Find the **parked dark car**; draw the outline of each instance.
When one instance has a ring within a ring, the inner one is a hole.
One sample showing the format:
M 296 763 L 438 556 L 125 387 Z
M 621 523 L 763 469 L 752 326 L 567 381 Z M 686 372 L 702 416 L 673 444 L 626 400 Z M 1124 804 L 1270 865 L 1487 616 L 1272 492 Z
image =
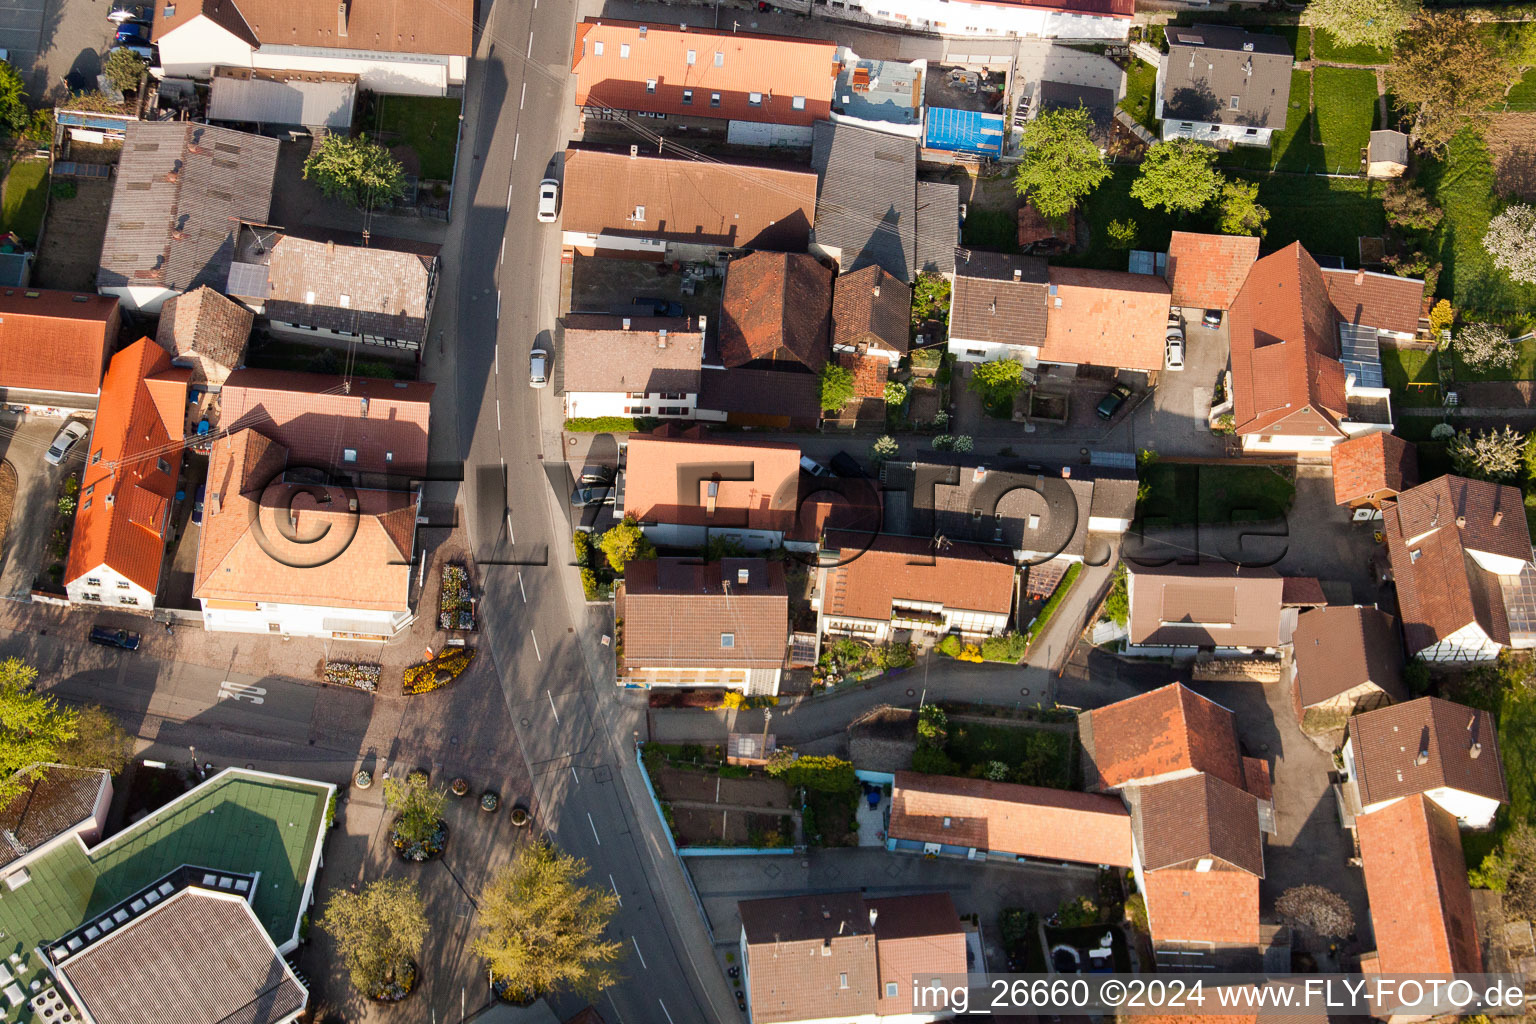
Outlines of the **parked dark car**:
M 613 502 L 614 498 L 611 488 L 604 486 L 598 487 L 579 487 L 572 492 L 570 500 L 572 508 L 584 508 L 590 506 L 609 504 Z
M 599 466 L 586 466 L 577 479 L 578 485 L 583 487 L 596 486 L 608 486 L 614 481 L 615 470 L 609 467 Z
M 127 21 L 120 24 L 115 33 L 115 40 L 118 45 L 128 45 L 147 46 L 151 43 L 152 35 L 150 25 L 137 21 Z
M 1209 309 L 1204 312 L 1202 319 L 1203 326 L 1210 329 L 1219 329 L 1222 322 L 1222 314 L 1221 310 Z
M 855 458 L 845 451 L 839 451 L 832 456 L 829 461 L 830 466 L 837 476 L 847 478 L 867 478 L 868 476 L 863 467 Z
M 136 632 L 120 629 L 114 629 L 102 627 L 93 627 L 90 631 L 88 638 L 91 643 L 133 651 L 139 648 L 141 641 L 141 635 Z
M 195 494 L 193 507 L 191 515 L 191 523 L 195 525 L 201 525 L 203 518 L 206 493 L 206 489 L 205 485 L 199 485 Z
M 635 306 L 650 308 L 653 316 L 675 318 L 684 316 L 683 306 L 678 302 L 668 300 L 658 297 L 642 297 L 633 298 L 632 303 Z
M 1102 419 L 1109 420 L 1119 411 L 1132 394 L 1131 388 L 1124 384 L 1116 384 L 1112 390 L 1099 402 L 1096 408 L 1097 415 Z

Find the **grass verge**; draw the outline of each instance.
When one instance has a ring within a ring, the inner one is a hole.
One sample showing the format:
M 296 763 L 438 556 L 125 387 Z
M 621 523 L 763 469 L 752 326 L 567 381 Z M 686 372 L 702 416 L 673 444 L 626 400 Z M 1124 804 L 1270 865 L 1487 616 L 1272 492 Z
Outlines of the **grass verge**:
M 48 166 L 47 160 L 28 159 L 12 162 L 6 174 L 3 187 L 3 196 L 0 200 L 0 230 L 13 231 L 30 245 L 35 245 L 38 240 L 46 210 Z

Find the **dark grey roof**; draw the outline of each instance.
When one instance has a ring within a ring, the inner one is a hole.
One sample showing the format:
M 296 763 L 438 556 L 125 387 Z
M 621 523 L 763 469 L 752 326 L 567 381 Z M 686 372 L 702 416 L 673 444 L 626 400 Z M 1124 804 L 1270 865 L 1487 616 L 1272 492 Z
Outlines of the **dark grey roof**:
M 1293 58 L 1282 36 L 1258 34 L 1227 26 L 1197 25 L 1166 30 L 1170 51 L 1164 59 L 1163 116 L 1165 120 L 1181 119 L 1200 122 L 1279 129 L 1286 123 Z
M 223 290 L 235 250 L 235 231 L 240 220 L 265 222 L 269 215 L 278 155 L 277 140 L 193 122 L 135 122 L 128 123 L 97 279 L 98 287 L 157 286 L 183 291 L 205 284 Z
M 1115 106 L 1115 93 L 1109 89 L 1051 81 L 1041 81 L 1039 92 L 1039 104 L 1041 109 L 1074 108 L 1081 106 L 1087 109 L 1096 122 L 1112 120 Z
M 841 251 L 840 274 L 877 264 L 897 278 L 910 283 L 923 268 L 946 272 L 953 270 L 953 249 L 958 240 L 958 191 L 955 186 L 916 181 L 917 145 L 913 139 L 855 127 L 818 121 L 814 127 L 812 165 L 819 178 L 814 242 Z
M 698 403 L 699 409 L 746 415 L 785 416 L 797 419 L 818 419 L 820 415 L 820 392 L 818 376 L 812 373 L 781 370 L 742 368 L 725 369 L 705 367 L 701 374 Z

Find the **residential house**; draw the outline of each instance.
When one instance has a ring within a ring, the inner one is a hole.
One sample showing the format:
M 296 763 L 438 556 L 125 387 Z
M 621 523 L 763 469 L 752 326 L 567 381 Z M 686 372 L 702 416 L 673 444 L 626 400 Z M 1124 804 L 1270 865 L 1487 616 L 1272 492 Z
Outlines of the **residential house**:
M 1357 831 L 1376 949 L 1361 956 L 1361 971 L 1367 974 L 1476 974 L 1483 970 L 1465 858 L 1455 817 L 1426 795 L 1417 792 L 1388 807 L 1359 817 Z
M 785 372 L 769 369 L 727 368 L 707 365 L 702 368 L 696 416 L 700 422 L 723 422 L 735 427 L 791 429 L 814 429 L 819 425 L 822 417 L 819 377 L 813 374 Z
M 668 547 L 703 548 L 710 538 L 723 538 L 754 550 L 781 546 L 785 533 L 794 528 L 799 491 L 800 451 L 797 445 L 771 442 L 711 440 L 699 428 L 675 433 L 664 426 L 650 435 L 631 435 L 628 446 L 625 505 L 615 513 L 637 518 L 651 542 Z
M 213 443 L 209 466 L 205 519 L 201 532 L 193 588 L 207 630 L 376 641 L 389 640 L 413 620 L 410 585 L 421 476 L 426 470 L 431 383 L 351 379 L 345 391 L 330 376 L 244 369 L 231 375 L 222 391 L 221 436 Z
M 824 13 L 833 18 L 847 18 L 905 30 L 918 30 L 946 36 L 993 36 L 1092 41 L 1125 41 L 1135 12 L 1132 0 L 1020 0 L 1016 2 L 999 3 L 974 0 L 892 0 L 878 9 L 850 2 L 844 7 L 829 6 Z
M 956 264 L 948 326 L 948 351 L 963 362 L 981 362 L 1013 357 L 1032 365 L 1033 357 L 1046 342 L 1050 278 L 1047 263 L 1037 256 L 1015 256 L 970 250 Z
M 115 297 L 39 289 L 0 288 L 0 404 L 23 407 L 28 414 L 54 416 L 94 410 L 98 404 L 104 371 L 120 328 L 120 304 Z
M 1120 794 L 1132 814 L 1134 875 L 1145 900 L 1153 947 L 1159 963 L 1187 966 L 1250 965 L 1257 960 L 1263 939 L 1259 916 L 1259 882 L 1264 876 L 1263 833 L 1275 827 L 1268 763 L 1240 755 L 1233 713 L 1177 683 L 1078 715 L 1085 784 L 1090 791 Z
M 1517 487 L 1455 476 L 1444 476 L 1402 491 L 1395 504 L 1385 507 L 1381 526 L 1386 538 L 1407 653 L 1431 661 L 1491 661 L 1504 649 L 1536 647 L 1536 570 L 1520 492 Z
M 641 155 L 637 146 L 627 155 L 572 148 L 565 152 L 561 225 L 563 242 L 579 254 L 650 260 L 715 260 L 722 250 L 740 249 L 805 252 L 816 210 L 816 176 L 804 169 Z
M 156 334 L 156 342 L 171 355 L 174 364 L 191 368 L 190 384 L 194 388 L 217 393 L 232 371 L 243 366 L 246 348 L 254 321 L 254 313 L 205 284 L 192 291 L 168 298 L 161 308 Z
M 241 222 L 264 223 L 269 218 L 278 154 L 278 140 L 189 121 L 129 122 L 117 170 L 107 229 L 96 280 L 99 292 L 120 297 L 126 308 L 156 314 L 169 296 L 205 285 L 224 289 L 236 251 L 236 237 Z
M 1202 24 L 1167 28 L 1168 51 L 1158 67 L 1154 116 L 1162 121 L 1162 138 L 1269 147 L 1275 130 L 1284 129 L 1288 115 L 1293 56 L 1281 35 L 1251 33 L 1235 27 Z
M 966 973 L 969 935 L 946 892 L 869 899 L 856 891 L 742 901 L 737 905 L 742 923 L 738 949 L 749 1024 L 810 1024 L 814 1022 L 873 1022 L 888 1018 L 907 1024 L 922 1024 L 954 1015 L 947 1006 L 927 1012 L 916 1008 L 915 979 Z
M 850 354 L 865 358 L 883 360 L 894 370 L 910 349 L 912 292 L 906 283 L 874 264 L 861 270 L 839 274 L 834 284 L 831 319 L 831 340 L 833 354 Z
M 282 958 L 297 949 L 311 906 L 333 785 L 231 767 L 103 840 L 63 825 L 109 791 L 104 781 L 84 780 L 77 802 L 58 821 L 58 835 L 31 847 L 26 856 L 0 867 L 5 899 L 0 901 L 0 926 L 10 943 L 46 964 L 56 984 L 11 997 L 13 1013 L 25 997 L 29 1019 L 74 1020 L 108 1024 L 155 1020 L 215 1024 L 235 1019 L 254 1024 L 290 1024 L 308 1000 L 304 985 L 287 968 Z
M 1293 654 L 1290 669 L 1290 683 L 1299 722 L 1304 721 L 1309 711 L 1345 717 L 1406 699 L 1401 639 L 1393 617 L 1377 608 L 1356 605 L 1327 607 L 1309 610 L 1300 615 L 1292 636 Z
M 1435 697 L 1424 697 L 1408 702 L 1386 706 L 1350 718 L 1343 752 L 1345 797 L 1358 822 L 1383 809 L 1420 793 L 1454 817 L 1463 829 L 1489 829 L 1500 804 L 1508 801 L 1508 788 L 1500 756 L 1494 718 L 1485 710 L 1471 708 Z
M 1295 586 L 1287 594 L 1288 581 L 1270 568 L 1246 568 L 1223 562 L 1153 566 L 1127 565 L 1126 584 L 1130 605 L 1129 632 L 1125 654 L 1194 657 L 1199 650 L 1225 656 L 1271 653 L 1291 643 L 1301 606 L 1320 602 L 1312 592 L 1316 590 L 1315 580 L 1300 597 Z
M 828 531 L 822 547 L 834 561 L 818 566 L 810 605 L 818 612 L 818 633 L 850 635 L 875 643 L 904 640 L 930 644 L 951 632 L 973 641 L 1006 632 L 1014 608 L 1015 570 L 1008 549 L 961 543 L 936 545 L 930 538 L 883 536 Z
M 913 139 L 846 124 L 823 121 L 815 125 L 811 164 L 817 175 L 817 203 L 811 251 L 836 261 L 843 275 L 875 265 L 903 283 L 913 283 L 921 273 L 953 274 L 959 241 L 958 186 L 917 180 L 918 149 Z
M 451 0 L 425 19 L 418 10 L 391 0 L 357 0 L 334 7 L 269 0 L 177 0 L 154 11 L 154 38 L 166 77 L 208 79 L 216 66 L 295 72 L 315 72 L 356 75 L 361 88 L 377 93 L 441 96 L 465 82 L 467 61 L 473 52 L 474 8 L 468 0 Z
M 570 418 L 617 416 L 691 419 L 697 407 L 705 333 L 703 318 L 636 318 L 573 313 L 562 320 L 565 417 Z
M 1323 270 L 1298 242 L 1255 262 L 1229 314 L 1232 383 L 1236 432 L 1245 451 L 1300 452 L 1325 450 L 1342 441 L 1368 433 L 1391 430 L 1391 403 L 1379 357 L 1379 340 L 1416 330 L 1422 282 L 1359 272 Z
M 831 110 L 834 120 L 840 123 L 861 122 L 882 131 L 915 139 L 921 132 L 922 109 L 928 62 L 925 58 L 912 61 L 864 59 L 847 46 L 839 46 L 837 53 L 838 66 L 834 85 Z
M 776 696 L 786 666 L 789 637 L 789 608 L 783 563 L 744 558 L 702 563 L 692 559 L 665 558 L 628 563 L 622 589 L 623 653 L 620 659 L 620 685 L 648 688 L 726 688 L 752 695 Z
M 813 122 L 828 119 L 837 68 L 835 43 L 752 33 L 587 18 L 577 24 L 572 69 L 576 77 L 575 102 L 585 113 L 612 112 L 728 122 L 728 142 L 755 145 L 808 145 Z
M 165 545 L 169 537 L 180 473 L 189 370 L 173 367 L 169 355 L 145 337 L 114 356 L 107 371 L 89 445 L 63 583 L 71 603 L 131 607 L 142 612 L 153 609 L 160 580 Z
M 1170 291 L 1166 283 L 1156 276 L 1113 271 L 1052 266 L 1048 268 L 1047 329 L 1043 347 L 1026 354 L 1025 365 L 1044 364 L 1074 369 L 1077 364 L 1152 372 L 1164 368 L 1165 343 L 1170 307 Z
M 729 369 L 744 368 L 818 374 L 828 359 L 833 274 L 813 256 L 759 251 L 730 262 L 722 294 L 717 343 L 720 364 Z
M 950 777 L 898 771 L 895 778 L 887 830 L 886 849 L 987 861 L 1082 864 L 1126 868 L 1133 864 L 1131 817 L 1121 800 L 1111 796 L 976 779 Z
M 219 66 L 212 68 L 207 117 L 208 121 L 308 129 L 314 134 L 329 131 L 349 132 L 354 114 L 359 75 L 350 72 L 266 70 Z
M 1374 432 L 1334 445 L 1330 452 L 1336 504 L 1351 507 L 1356 520 L 1380 518 L 1385 505 L 1396 500 L 1399 494 L 1416 486 L 1418 481 L 1416 446 L 1388 432 Z
M 1252 266 L 1258 258 L 1260 241 L 1257 236 L 1221 235 L 1175 230 L 1172 235 L 1167 252 L 1165 276 L 1171 292 L 1170 299 L 1173 307 L 1196 311 L 1190 315 L 1198 320 L 1206 310 L 1224 312 L 1232 306 Z
M 309 238 L 260 226 L 242 225 L 237 241 L 237 258 L 230 266 L 226 292 L 246 303 L 272 330 L 312 341 L 350 348 L 357 342 L 418 353 L 426 342 L 439 274 L 439 245 L 375 237 L 356 239 L 357 245 L 335 237 Z

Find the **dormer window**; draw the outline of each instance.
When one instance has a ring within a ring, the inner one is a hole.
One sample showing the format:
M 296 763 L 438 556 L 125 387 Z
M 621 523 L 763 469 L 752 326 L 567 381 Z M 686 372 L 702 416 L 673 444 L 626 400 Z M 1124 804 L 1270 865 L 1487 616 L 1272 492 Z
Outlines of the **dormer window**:
M 735 637 L 734 633 L 722 633 L 720 642 L 722 649 L 733 649 L 735 645 Z

